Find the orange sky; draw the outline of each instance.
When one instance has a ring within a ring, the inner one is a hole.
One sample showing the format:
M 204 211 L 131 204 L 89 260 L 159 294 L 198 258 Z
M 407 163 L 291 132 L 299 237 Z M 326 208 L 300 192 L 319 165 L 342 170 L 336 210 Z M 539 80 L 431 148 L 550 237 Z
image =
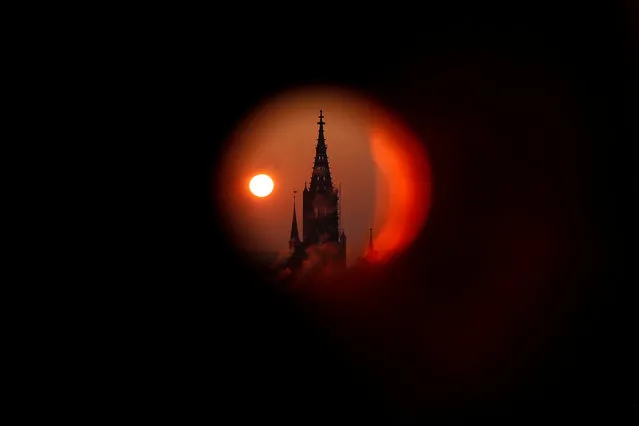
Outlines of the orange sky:
M 239 246 L 256 251 L 286 252 L 292 219 L 293 190 L 300 190 L 296 202 L 299 231 L 302 236 L 302 211 L 301 192 L 311 176 L 318 131 L 319 110 L 323 109 L 325 137 L 333 184 L 343 192 L 341 222 L 348 239 L 347 260 L 350 264 L 363 253 L 368 244 L 369 228 L 373 227 L 375 236 L 388 218 L 392 186 L 388 185 L 389 167 L 380 167 L 380 157 L 388 158 L 393 152 L 387 143 L 385 151 L 374 140 L 376 109 L 369 100 L 350 92 L 331 87 L 291 91 L 266 101 L 239 125 L 229 142 L 223 169 L 218 177 L 217 189 L 224 200 L 231 226 L 236 235 Z M 272 195 L 262 198 L 252 195 L 247 187 L 251 177 L 263 172 L 273 178 L 275 185 Z

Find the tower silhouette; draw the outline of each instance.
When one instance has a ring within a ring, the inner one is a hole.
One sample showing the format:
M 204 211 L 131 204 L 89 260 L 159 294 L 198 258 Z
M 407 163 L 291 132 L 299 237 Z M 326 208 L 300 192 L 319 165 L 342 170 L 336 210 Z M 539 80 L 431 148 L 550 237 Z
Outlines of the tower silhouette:
M 346 265 L 346 236 L 344 230 L 340 228 L 340 213 L 338 208 L 341 194 L 339 190 L 333 185 L 327 151 L 326 139 L 324 133 L 324 116 L 321 109 L 317 124 L 319 125 L 315 156 L 310 182 L 306 182 L 303 192 L 302 221 L 302 229 L 303 241 L 299 241 L 299 236 L 295 204 L 293 210 L 293 217 L 289 242 L 289 248 L 296 257 L 296 247 L 302 246 L 306 249 L 313 245 L 320 246 L 327 244 L 333 244 L 337 249 L 337 253 L 333 260 L 342 266 Z

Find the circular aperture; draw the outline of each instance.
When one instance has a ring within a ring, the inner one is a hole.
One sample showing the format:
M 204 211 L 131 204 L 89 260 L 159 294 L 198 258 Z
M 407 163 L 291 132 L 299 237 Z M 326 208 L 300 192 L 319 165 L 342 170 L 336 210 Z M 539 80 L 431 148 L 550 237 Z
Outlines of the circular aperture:
M 230 137 L 215 180 L 214 192 L 219 198 L 229 230 L 238 247 L 283 268 L 295 247 L 292 238 L 304 244 L 305 251 L 326 242 L 335 242 L 337 251 L 344 248 L 345 262 L 349 266 L 361 261 L 386 262 L 402 252 L 424 226 L 430 206 L 432 191 L 430 165 L 424 145 L 397 116 L 373 100 L 357 92 L 331 87 L 314 87 L 286 92 L 262 102 L 240 124 Z

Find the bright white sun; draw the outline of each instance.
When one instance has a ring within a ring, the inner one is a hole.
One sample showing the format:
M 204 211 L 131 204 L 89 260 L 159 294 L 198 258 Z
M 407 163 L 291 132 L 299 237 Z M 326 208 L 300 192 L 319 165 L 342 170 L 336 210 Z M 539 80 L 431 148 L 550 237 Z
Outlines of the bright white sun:
M 255 196 L 260 197 L 264 197 L 268 195 L 273 191 L 274 185 L 273 181 L 268 175 L 264 174 L 258 174 L 251 179 L 249 185 L 250 190 Z

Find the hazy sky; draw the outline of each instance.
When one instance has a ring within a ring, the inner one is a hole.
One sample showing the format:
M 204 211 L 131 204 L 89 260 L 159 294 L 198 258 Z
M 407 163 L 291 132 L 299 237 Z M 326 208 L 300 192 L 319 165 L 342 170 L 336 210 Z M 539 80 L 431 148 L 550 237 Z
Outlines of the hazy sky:
M 251 250 L 281 252 L 287 249 L 291 226 L 294 190 L 299 191 L 296 202 L 299 231 L 302 236 L 302 203 L 301 192 L 311 176 L 318 133 L 319 110 L 323 111 L 325 124 L 324 129 L 333 185 L 342 189 L 341 222 L 348 238 L 347 255 L 349 264 L 364 252 L 369 240 L 369 227 L 373 227 L 374 237 L 386 218 L 393 191 L 389 192 L 388 175 L 380 165 L 380 149 L 373 153 L 374 106 L 365 99 L 339 89 L 319 88 L 311 90 L 291 91 L 263 102 L 241 123 L 229 140 L 229 148 L 219 179 L 218 191 L 223 198 L 240 246 Z M 273 178 L 275 185 L 272 194 L 261 199 L 251 194 L 248 187 L 251 177 L 263 172 Z M 388 159 L 390 151 L 381 156 Z M 402 203 L 395 203 L 400 209 Z

